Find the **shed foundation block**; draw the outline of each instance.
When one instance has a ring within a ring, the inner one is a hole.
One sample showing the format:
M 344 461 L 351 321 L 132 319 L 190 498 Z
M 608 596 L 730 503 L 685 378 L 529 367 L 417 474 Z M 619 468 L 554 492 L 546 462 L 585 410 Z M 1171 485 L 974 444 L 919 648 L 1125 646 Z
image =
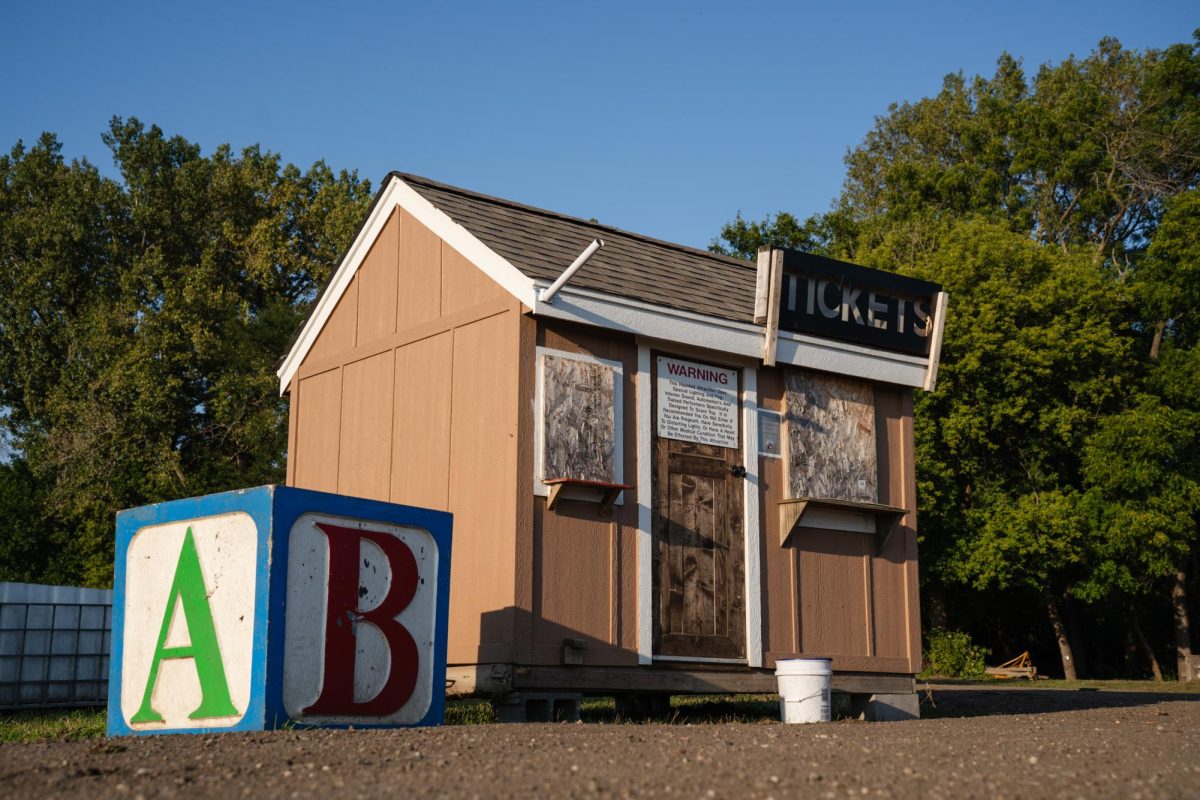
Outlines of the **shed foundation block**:
M 850 694 L 850 715 L 855 718 L 871 721 L 898 721 L 919 719 L 919 699 L 917 693 L 889 693 L 861 694 Z
M 497 721 L 503 723 L 538 722 L 578 722 L 580 718 L 580 707 L 582 694 L 576 693 L 529 692 L 510 692 L 493 699 Z

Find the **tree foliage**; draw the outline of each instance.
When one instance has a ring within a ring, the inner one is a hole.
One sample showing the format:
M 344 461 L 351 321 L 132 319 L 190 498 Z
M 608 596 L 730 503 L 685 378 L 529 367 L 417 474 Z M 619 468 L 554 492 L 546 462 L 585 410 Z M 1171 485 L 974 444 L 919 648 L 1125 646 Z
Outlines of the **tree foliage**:
M 960 585 L 1016 597 L 1039 598 L 1057 632 L 1064 627 L 1058 605 L 1078 601 L 1129 611 L 1131 599 L 1170 589 L 1181 597 L 1184 565 L 1197 548 L 1200 495 L 1200 355 L 1197 338 L 1200 322 L 1200 39 L 1198 30 L 1192 43 L 1138 53 L 1107 37 L 1088 56 L 1042 66 L 1029 78 L 1019 60 L 1005 53 L 990 77 L 949 74 L 937 96 L 892 105 L 846 158 L 846 184 L 830 211 L 799 222 L 785 211 L 752 223 L 739 216 L 725 227 L 714 248 L 748 257 L 762 244 L 798 247 L 940 282 L 951 295 L 937 392 L 918 396 L 915 421 L 923 571 L 927 585 Z
M 1098 418 L 1120 406 L 1124 388 L 1123 364 L 1130 358 L 1131 340 L 1122 332 L 1126 293 L 1096 272 L 1087 253 L 1065 255 L 988 221 L 970 220 L 958 224 L 944 236 L 919 273 L 940 281 L 955 303 L 948 318 L 937 392 L 920 396 L 917 426 L 922 525 L 930 566 L 950 578 L 984 587 L 1040 589 L 1051 583 L 1070 583 L 1084 559 L 1085 541 L 1077 506 L 1079 455 Z
M 206 156 L 197 145 L 136 121 L 114 118 L 103 138 L 111 150 L 119 180 L 109 179 L 87 161 L 66 162 L 56 137 L 47 133 L 29 149 L 18 143 L 0 162 L 0 404 L 17 458 L 7 485 L 28 474 L 42 492 L 43 519 L 66 565 L 61 577 L 101 586 L 110 579 L 113 515 L 118 509 L 176 497 L 281 480 L 286 450 L 286 402 L 277 396 L 273 368 L 358 223 L 369 198 L 369 186 L 352 173 L 335 173 L 321 161 L 303 171 L 254 146 L 236 154 L 225 144 Z

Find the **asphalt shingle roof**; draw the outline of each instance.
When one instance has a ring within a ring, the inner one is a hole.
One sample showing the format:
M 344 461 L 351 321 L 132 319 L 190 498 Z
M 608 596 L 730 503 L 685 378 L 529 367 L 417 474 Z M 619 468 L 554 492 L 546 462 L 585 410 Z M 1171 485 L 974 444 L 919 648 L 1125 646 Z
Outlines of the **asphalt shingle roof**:
M 757 268 L 753 263 L 655 239 L 619 229 L 477 193 L 409 174 L 394 173 L 423 197 L 528 277 L 553 281 L 597 237 L 605 243 L 567 284 L 714 317 L 752 323 Z

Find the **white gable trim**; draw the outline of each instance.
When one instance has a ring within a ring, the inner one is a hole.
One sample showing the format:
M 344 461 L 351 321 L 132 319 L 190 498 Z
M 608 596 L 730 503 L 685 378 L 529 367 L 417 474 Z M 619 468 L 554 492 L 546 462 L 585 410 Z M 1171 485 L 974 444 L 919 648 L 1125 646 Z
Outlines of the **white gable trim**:
M 485 245 L 399 178 L 393 174 L 335 273 L 328 287 L 316 304 L 294 345 L 277 372 L 280 383 L 280 394 L 284 393 L 318 337 L 395 208 L 402 208 L 525 305 L 531 308 L 535 301 L 535 289 L 532 281 L 506 260 Z

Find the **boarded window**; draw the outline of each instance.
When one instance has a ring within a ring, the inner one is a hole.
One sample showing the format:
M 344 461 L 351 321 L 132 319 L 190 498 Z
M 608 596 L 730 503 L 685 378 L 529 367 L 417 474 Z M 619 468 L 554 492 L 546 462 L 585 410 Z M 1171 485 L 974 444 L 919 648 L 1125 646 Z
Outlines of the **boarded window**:
M 873 388 L 867 383 L 802 371 L 786 371 L 785 376 L 786 398 L 786 438 L 790 496 L 870 502 L 878 502 L 877 456 Z
M 543 351 L 541 355 L 542 429 L 541 434 L 541 479 L 569 478 L 610 483 L 619 483 L 618 446 L 620 414 L 616 404 L 619 368 L 606 362 Z

